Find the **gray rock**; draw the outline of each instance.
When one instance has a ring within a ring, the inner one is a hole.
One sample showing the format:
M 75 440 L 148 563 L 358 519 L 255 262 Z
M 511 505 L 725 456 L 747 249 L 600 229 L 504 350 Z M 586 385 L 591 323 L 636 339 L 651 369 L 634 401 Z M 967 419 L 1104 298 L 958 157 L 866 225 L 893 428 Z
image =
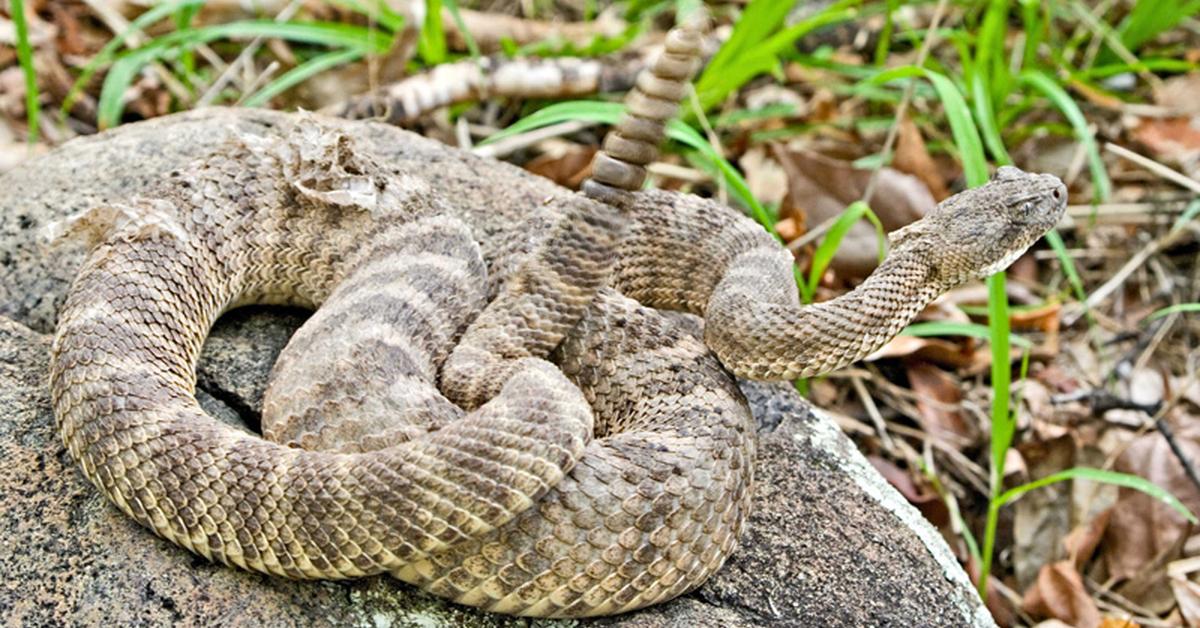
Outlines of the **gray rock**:
M 493 616 L 443 602 L 386 577 L 339 583 L 291 582 L 214 565 L 151 535 L 101 498 L 76 469 L 57 437 L 45 385 L 49 333 L 68 281 L 81 258 L 78 248 L 39 248 L 35 229 L 92 204 L 135 194 L 141 185 L 240 129 L 272 124 L 282 113 L 217 110 L 122 127 L 115 132 L 75 142 L 0 177 L 0 315 L 0 335 L 0 489 L 0 607 L 10 623 L 31 625 L 88 624 L 146 625 L 193 624 L 417 626 L 572 626 L 586 624 L 625 626 L 898 625 L 991 625 L 991 621 L 939 534 L 878 476 L 830 420 L 811 410 L 788 386 L 744 385 L 761 428 L 754 511 L 740 549 L 714 578 L 697 590 L 670 603 L 625 616 L 589 621 L 534 621 Z M 305 314 L 255 308 L 226 315 L 214 328 L 198 366 L 199 396 L 207 410 L 229 422 L 254 428 L 270 364 Z M 485 210 L 489 203 L 526 202 L 563 191 L 504 164 L 464 156 L 386 126 L 353 125 L 355 136 L 389 159 L 442 162 L 443 187 L 469 190 Z

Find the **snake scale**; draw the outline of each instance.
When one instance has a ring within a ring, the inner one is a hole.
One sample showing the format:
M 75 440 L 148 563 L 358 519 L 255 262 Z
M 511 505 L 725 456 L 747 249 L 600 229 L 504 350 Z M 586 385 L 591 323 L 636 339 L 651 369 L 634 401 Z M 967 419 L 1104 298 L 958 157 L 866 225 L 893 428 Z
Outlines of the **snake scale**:
M 665 51 L 631 94 L 628 114 L 607 138 L 583 193 L 501 212 L 480 212 L 433 191 L 421 176 L 375 161 L 320 115 L 297 116 L 261 135 L 245 136 L 162 181 L 155 194 L 84 212 L 64 228 L 95 240 L 60 312 L 52 353 L 50 387 L 63 442 L 88 478 L 118 507 L 159 535 L 211 560 L 289 578 L 347 578 L 385 572 L 442 597 L 495 612 L 535 616 L 591 616 L 624 612 L 670 599 L 699 585 L 734 551 L 750 505 L 755 445 L 752 416 L 733 378 L 784 379 L 821 374 L 865 356 L 899 332 L 928 302 L 950 287 L 1005 267 L 1056 222 L 1065 207 L 1065 188 L 1056 178 L 1005 167 L 985 186 L 953 196 L 922 220 L 894 233 L 887 261 L 856 290 L 828 302 L 802 306 L 796 296 L 791 255 L 757 224 L 713 200 L 659 191 L 636 192 L 696 63 L 698 34 L 687 26 L 671 31 Z M 262 437 L 233 429 L 206 415 L 195 399 L 195 363 L 209 328 L 223 312 L 247 304 L 286 304 L 316 309 L 278 358 L 264 399 Z M 702 326 L 661 309 L 701 316 Z

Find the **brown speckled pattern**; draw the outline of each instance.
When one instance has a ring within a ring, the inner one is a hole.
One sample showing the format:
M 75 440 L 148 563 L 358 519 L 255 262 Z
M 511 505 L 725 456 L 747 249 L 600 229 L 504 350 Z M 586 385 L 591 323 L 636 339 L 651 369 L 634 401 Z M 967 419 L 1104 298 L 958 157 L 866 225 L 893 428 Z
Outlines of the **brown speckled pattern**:
M 790 260 L 754 223 L 712 202 L 662 193 L 628 194 L 616 207 L 581 196 L 547 199 L 546 205 L 487 216 L 434 193 L 420 178 L 362 156 L 336 126 L 311 115 L 238 140 L 163 181 L 155 195 L 88 211 L 66 227 L 98 240 L 62 307 L 52 352 L 51 395 L 64 443 L 92 482 L 121 509 L 165 538 L 212 560 L 292 578 L 343 578 L 386 572 L 446 598 L 501 613 L 546 616 L 610 615 L 667 600 L 702 583 L 734 551 L 747 514 L 755 448 L 750 412 L 728 371 L 763 378 L 796 377 L 835 368 L 878 348 L 941 290 L 1008 262 L 1052 225 L 1066 203 L 1058 180 L 1002 168 L 991 185 L 956 197 L 898 236 L 889 261 L 858 290 L 841 299 L 802 309 L 795 299 Z M 202 411 L 195 399 L 195 363 L 206 333 L 221 312 L 250 302 L 321 307 L 282 353 L 264 401 L 263 439 L 220 423 Z M 647 306 L 687 311 L 705 317 L 705 338 Z

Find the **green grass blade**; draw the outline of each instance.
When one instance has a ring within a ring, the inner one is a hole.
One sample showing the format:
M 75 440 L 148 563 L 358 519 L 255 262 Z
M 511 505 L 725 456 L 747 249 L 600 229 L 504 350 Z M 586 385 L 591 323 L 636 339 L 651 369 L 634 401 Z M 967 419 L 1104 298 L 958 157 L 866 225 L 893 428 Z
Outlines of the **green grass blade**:
M 1200 197 L 1191 201 L 1172 226 L 1170 231 L 1172 234 L 1182 229 L 1200 213 Z
M 1046 35 L 1046 22 L 1042 19 L 1040 11 L 1041 3 L 1036 0 L 1020 0 L 1022 18 L 1025 36 L 1025 43 L 1022 57 L 1024 61 L 1031 62 L 1035 59 L 1039 47 Z
M 175 12 L 183 8 L 201 6 L 205 0 L 183 0 L 156 5 L 131 22 L 130 26 L 110 40 L 105 45 L 82 69 L 79 76 L 68 91 L 60 110 L 66 116 L 83 89 L 98 70 L 112 62 L 117 52 L 131 35 Z
M 1176 313 L 1191 313 L 1200 312 L 1200 303 L 1192 302 L 1172 305 L 1158 310 L 1149 315 L 1145 320 L 1152 321 Z
M 1071 73 L 1072 78 L 1086 82 L 1110 77 L 1114 75 L 1140 71 L 1148 71 L 1158 73 L 1186 73 L 1196 71 L 1199 66 L 1195 63 L 1182 59 L 1153 57 L 1138 59 L 1137 65 L 1120 62 L 1094 66 L 1081 71 Z
M 186 30 L 191 28 L 192 21 L 199 10 L 199 6 L 185 6 L 176 11 L 174 16 L 175 26 L 176 30 Z M 186 50 L 181 54 L 180 59 L 184 76 L 193 85 L 196 72 L 195 54 L 190 50 Z
M 447 54 L 447 47 L 441 18 L 442 0 L 424 0 L 426 8 L 425 20 L 420 32 L 418 43 L 418 51 L 423 61 L 429 65 L 436 65 L 445 61 Z
M 1003 273 L 998 273 L 988 278 L 989 298 L 988 304 L 989 316 L 989 338 L 992 348 L 991 376 L 994 396 L 991 415 L 992 425 L 991 451 L 993 472 L 992 481 L 993 495 L 997 494 L 1003 479 L 1005 457 L 1012 441 L 1015 430 L 1015 422 L 1010 410 L 1011 373 L 1010 342 L 1011 338 L 1005 277 Z
M 1086 152 L 1095 190 L 1093 201 L 1099 203 L 1105 202 L 1111 197 L 1111 184 L 1098 149 L 1095 139 L 1089 129 L 1087 121 L 1079 107 L 1063 88 L 1047 75 L 1037 70 L 1027 70 L 1018 75 L 1021 83 L 1035 88 L 1051 100 L 1067 119 L 1075 131 L 1076 137 L 1083 145 Z
M 753 0 L 745 8 L 735 24 L 730 36 L 713 57 L 705 71 L 696 81 L 697 92 L 709 89 L 711 85 L 721 81 L 720 74 L 729 67 L 734 65 L 778 28 L 792 8 L 789 3 L 772 0 Z
M 989 277 L 987 281 L 989 293 L 988 304 L 988 321 L 991 346 L 991 373 L 993 393 L 991 412 L 991 437 L 990 441 L 991 467 L 990 493 L 994 498 L 1002 488 L 1006 456 L 1015 432 L 1016 421 L 1010 409 L 1011 374 L 1009 317 L 1005 274 L 1001 272 Z M 985 601 L 987 593 L 986 587 L 994 551 L 995 534 L 998 517 L 999 504 L 993 501 L 989 504 L 982 555 L 981 575 L 978 585 L 979 594 Z
M 221 24 L 171 33 L 158 38 L 137 49 L 121 55 L 111 68 L 104 82 L 98 107 L 98 119 L 101 129 L 113 126 L 119 121 L 123 108 L 124 93 L 142 67 L 150 62 L 217 39 L 252 39 L 258 37 L 284 39 L 297 42 L 360 50 L 365 53 L 382 53 L 391 46 L 392 36 L 381 36 L 365 27 L 325 22 L 282 22 L 254 20 Z
M 272 81 L 257 92 L 245 100 L 244 105 L 250 107 L 259 107 L 265 105 L 271 98 L 304 81 L 322 72 L 334 67 L 355 61 L 363 57 L 365 53 L 362 49 L 346 49 L 326 53 L 312 58 L 290 70 Z
M 778 66 L 779 56 L 793 46 L 796 40 L 818 28 L 848 20 L 861 14 L 856 7 L 862 0 L 839 0 L 817 13 L 771 36 L 791 8 L 791 4 L 774 0 L 753 0 L 735 26 L 730 38 L 718 52 L 695 83 L 695 88 L 703 110 L 710 109 L 751 79 Z
M 578 100 L 551 104 L 515 122 L 504 129 L 490 136 L 477 144 L 484 146 L 515 135 L 553 124 L 574 120 L 602 123 L 611 125 L 616 124 L 624 110 L 624 105 L 614 102 Z
M 354 11 L 368 18 L 390 32 L 395 33 L 400 31 L 404 26 L 405 18 L 390 7 L 385 0 L 368 0 L 371 6 L 365 6 L 356 0 L 331 0 L 331 4 Z
M 1009 0 L 990 0 L 977 36 L 975 62 L 973 66 L 976 74 L 983 74 L 987 77 L 981 84 L 991 92 L 988 96 L 989 105 L 1000 101 L 1006 93 L 1009 82 L 1009 72 L 1006 64 L 1004 47 L 1009 9 Z M 975 75 L 970 80 L 974 81 Z
M 1134 3 L 1133 8 L 1126 20 L 1118 27 L 1117 32 L 1123 45 L 1132 51 L 1159 34 L 1173 28 L 1185 19 L 1200 11 L 1200 0 L 1143 0 Z
M 983 72 L 979 71 L 974 74 L 971 82 L 975 118 L 979 125 L 983 140 L 994 160 L 997 164 L 1006 165 L 1011 164 L 1012 160 L 1006 150 L 997 125 L 990 95 L 987 86 L 987 79 Z
M 124 57 L 113 66 L 106 75 L 99 100 L 97 113 L 98 125 L 101 130 L 115 126 L 119 122 L 124 106 L 123 99 L 125 91 L 132 83 L 138 71 L 145 65 L 159 56 L 159 51 L 153 50 L 143 50 Z
M 814 253 L 809 276 L 803 294 L 814 295 L 821 278 L 828 267 L 847 233 L 858 221 L 867 218 L 876 228 L 879 245 L 879 256 L 882 261 L 886 251 L 886 235 L 878 218 L 865 202 L 856 201 L 845 208 L 830 228 Z
M 666 127 L 667 137 L 691 147 L 696 150 L 720 172 L 731 194 L 749 210 L 753 219 L 774 235 L 774 223 L 770 214 L 751 192 L 748 184 L 739 171 L 722 156 L 716 150 L 698 131 L 680 120 L 672 120 Z
M 969 186 L 977 186 L 987 181 L 988 171 L 981 140 L 971 113 L 958 89 L 948 77 L 925 69 L 925 74 L 936 90 L 942 103 L 951 127 L 952 135 L 960 155 Z
M 919 337 L 964 336 L 987 341 L 991 341 L 991 331 L 988 326 L 976 323 L 949 321 L 926 321 L 911 324 L 902 331 L 901 335 Z M 1033 343 L 1022 336 L 1010 335 L 1011 343 L 1023 349 L 1033 349 Z
M 24 4 L 24 0 L 11 0 L 11 14 L 16 32 L 18 61 L 24 77 L 26 110 L 28 130 L 27 135 L 27 140 L 30 144 L 38 142 L 40 131 L 40 102 L 36 79 L 36 74 L 32 58 L 32 49 L 29 39 L 27 22 Z
M 1086 305 L 1087 296 L 1080 276 L 1073 260 L 1067 250 L 1065 244 L 1056 230 L 1052 229 L 1044 237 L 1051 247 L 1063 268 L 1077 300 Z
M 1074 467 L 1010 489 L 998 496 L 995 501 L 1000 507 L 1030 491 L 1069 479 L 1083 479 L 1115 485 L 1140 491 L 1164 503 L 1194 524 L 1198 522 L 1196 517 L 1187 507 L 1168 491 L 1144 478 L 1134 475 L 1100 469 L 1083 467 Z
M 459 9 L 457 0 L 445 0 L 446 5 L 450 12 L 454 22 L 465 42 L 468 49 L 469 54 L 472 59 L 477 60 L 482 57 L 476 41 L 464 22 Z

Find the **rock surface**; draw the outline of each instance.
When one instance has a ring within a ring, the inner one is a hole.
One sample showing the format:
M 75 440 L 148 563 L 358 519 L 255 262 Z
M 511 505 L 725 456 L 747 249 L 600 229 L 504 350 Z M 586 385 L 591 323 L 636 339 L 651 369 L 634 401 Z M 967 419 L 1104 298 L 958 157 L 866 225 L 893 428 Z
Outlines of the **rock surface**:
M 445 603 L 384 576 L 351 582 L 290 582 L 213 565 L 150 534 L 103 500 L 78 472 L 57 437 L 45 383 L 50 331 L 67 283 L 79 261 L 78 248 L 44 249 L 35 240 L 38 228 L 95 203 L 122 198 L 241 127 L 271 124 L 281 113 L 207 111 L 141 124 L 74 143 L 0 177 L 0 356 L 0 520 L 0 606 L 7 621 L 19 625 L 151 625 L 190 624 L 418 626 L 739 626 L 992 625 L 990 619 L 938 533 L 875 473 L 830 420 L 812 412 L 787 386 L 743 385 L 761 427 L 755 508 L 741 546 L 721 572 L 698 590 L 667 604 L 620 617 L 589 621 L 553 621 L 504 618 Z M 210 413 L 253 430 L 269 366 L 303 316 L 303 312 L 248 309 L 226 315 L 213 331 L 198 367 L 199 397 Z M 388 127 L 356 124 L 353 133 L 391 159 L 437 162 L 447 185 L 473 189 L 484 212 L 490 203 L 523 202 L 564 192 L 507 165 L 466 156 Z

